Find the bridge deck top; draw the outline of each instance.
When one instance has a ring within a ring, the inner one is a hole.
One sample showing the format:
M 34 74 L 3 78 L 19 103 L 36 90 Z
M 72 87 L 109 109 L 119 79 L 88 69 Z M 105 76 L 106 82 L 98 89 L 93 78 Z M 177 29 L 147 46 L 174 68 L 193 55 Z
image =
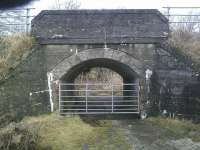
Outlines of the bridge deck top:
M 32 33 L 38 40 L 40 44 L 93 44 L 116 43 L 157 43 L 163 41 L 167 36 L 169 30 L 168 21 L 158 10 L 152 9 L 130 9 L 128 10 L 124 9 L 119 10 L 52 10 L 42 11 L 39 15 L 35 17 L 32 22 Z

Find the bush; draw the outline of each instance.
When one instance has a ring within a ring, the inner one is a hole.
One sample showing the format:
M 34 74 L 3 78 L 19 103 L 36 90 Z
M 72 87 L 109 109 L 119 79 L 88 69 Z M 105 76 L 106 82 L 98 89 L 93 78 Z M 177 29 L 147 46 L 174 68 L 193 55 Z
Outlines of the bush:
M 14 69 L 23 59 L 27 57 L 27 56 L 30 52 L 32 48 L 34 41 L 33 37 L 30 36 L 25 34 L 14 34 L 16 35 L 8 36 L 0 38 L 0 80 L 6 77 L 10 70 Z
M 188 120 L 183 120 L 168 118 L 159 117 L 155 118 L 154 119 L 153 117 L 146 120 L 150 122 L 153 124 L 163 128 L 170 132 L 174 133 L 174 134 L 182 137 L 182 136 L 191 138 L 194 141 L 200 142 L 200 124 L 195 124 L 192 122 Z
M 20 124 L 12 123 L 5 128 L 1 129 L 0 134 L 0 149 L 3 150 L 35 150 L 37 149 L 36 146 L 38 142 L 39 138 L 38 133 L 39 128 L 35 128 L 31 129 L 26 126 L 22 124 Z
M 179 29 L 180 30 L 176 30 L 171 33 L 171 36 L 170 36 L 168 41 L 170 45 L 176 49 L 177 51 L 178 52 L 185 56 L 189 58 L 193 61 L 195 66 L 197 66 L 196 69 L 199 70 L 198 66 L 200 66 L 200 43 L 199 45 L 200 39 L 200 34 L 195 32 L 191 32 Z

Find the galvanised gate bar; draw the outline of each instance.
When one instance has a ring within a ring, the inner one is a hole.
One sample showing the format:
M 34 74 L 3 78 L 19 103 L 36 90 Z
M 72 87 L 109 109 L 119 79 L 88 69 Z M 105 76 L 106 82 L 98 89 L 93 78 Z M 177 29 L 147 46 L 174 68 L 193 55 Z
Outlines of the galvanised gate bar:
M 138 84 L 131 83 L 117 84 L 106 84 L 102 83 L 96 84 L 91 84 L 87 83 L 81 84 L 59 83 L 59 111 L 61 115 L 70 114 L 125 114 L 139 114 L 140 110 L 139 109 L 139 88 Z M 126 87 L 126 89 L 123 88 Z

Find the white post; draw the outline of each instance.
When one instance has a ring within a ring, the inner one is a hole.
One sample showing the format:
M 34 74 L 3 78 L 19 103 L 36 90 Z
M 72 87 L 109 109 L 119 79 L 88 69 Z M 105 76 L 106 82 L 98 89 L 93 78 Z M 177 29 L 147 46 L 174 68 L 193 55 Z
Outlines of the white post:
M 150 90 L 150 79 L 153 73 L 152 70 L 148 69 L 145 71 L 146 76 L 144 77 L 146 77 L 147 91 L 149 94 Z
M 54 110 L 54 104 L 52 98 L 52 88 L 51 83 L 53 80 L 53 74 L 51 73 L 47 73 L 48 85 L 49 91 L 48 89 L 49 93 L 49 97 L 51 108 L 51 112 L 55 111 Z

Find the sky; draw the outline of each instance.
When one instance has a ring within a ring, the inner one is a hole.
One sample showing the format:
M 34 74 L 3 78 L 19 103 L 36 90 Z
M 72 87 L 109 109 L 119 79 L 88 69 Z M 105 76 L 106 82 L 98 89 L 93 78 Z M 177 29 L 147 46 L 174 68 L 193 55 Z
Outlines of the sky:
M 162 11 L 163 11 L 163 7 L 171 6 L 172 7 L 200 7 L 200 0 L 76 0 L 80 2 L 82 10 L 83 9 L 158 9 Z M 55 3 L 56 0 L 37 0 L 33 3 L 29 4 L 30 5 L 25 7 L 32 7 L 36 8 L 35 11 L 35 13 L 37 13 L 45 9 L 51 9 Z

